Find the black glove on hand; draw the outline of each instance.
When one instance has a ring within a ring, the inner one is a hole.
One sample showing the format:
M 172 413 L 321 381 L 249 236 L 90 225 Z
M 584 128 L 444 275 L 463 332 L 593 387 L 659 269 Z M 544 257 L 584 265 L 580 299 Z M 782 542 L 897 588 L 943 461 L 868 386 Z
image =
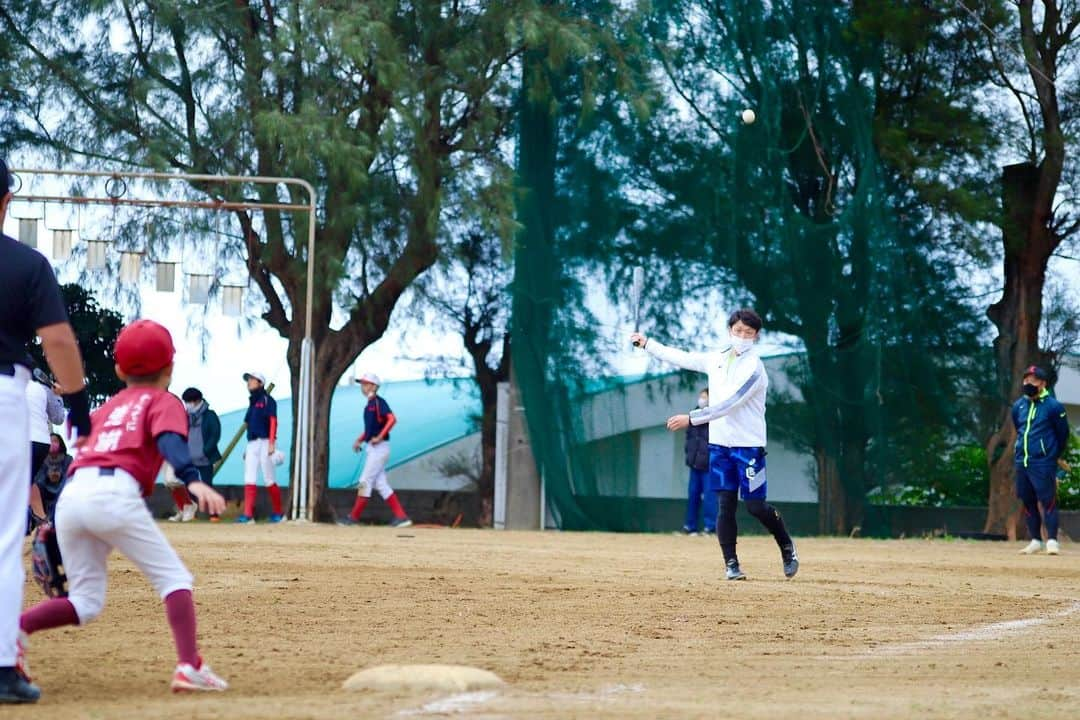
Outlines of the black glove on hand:
M 80 439 L 89 436 L 91 430 L 89 396 L 85 388 L 73 393 L 63 395 L 64 401 L 69 410 L 68 421 L 77 432 Z

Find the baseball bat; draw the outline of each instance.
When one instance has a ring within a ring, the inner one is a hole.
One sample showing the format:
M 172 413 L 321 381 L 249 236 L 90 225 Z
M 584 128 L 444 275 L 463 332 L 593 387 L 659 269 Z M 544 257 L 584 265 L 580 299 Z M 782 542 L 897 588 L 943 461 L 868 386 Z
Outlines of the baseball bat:
M 633 326 L 634 332 L 640 332 L 640 321 L 641 299 L 643 290 L 644 276 L 644 268 L 640 266 L 636 266 L 633 270 L 630 297 L 633 315 Z
M 226 461 L 234 449 L 246 432 L 247 422 L 242 422 L 240 426 L 223 452 L 220 460 L 213 464 L 213 471 L 215 475 L 220 468 Z M 271 393 L 276 385 L 273 383 L 269 383 L 266 388 L 267 393 Z

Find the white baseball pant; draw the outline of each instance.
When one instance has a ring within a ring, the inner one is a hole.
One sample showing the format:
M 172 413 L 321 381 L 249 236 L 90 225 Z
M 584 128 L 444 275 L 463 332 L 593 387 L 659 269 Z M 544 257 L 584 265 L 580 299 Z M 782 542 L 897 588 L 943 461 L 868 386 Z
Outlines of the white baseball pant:
M 370 497 L 373 489 L 378 491 L 384 500 L 394 493 L 388 482 L 386 468 L 390 454 L 389 442 L 384 442 L 374 445 L 368 443 L 365 463 L 361 472 L 358 490 L 358 494 L 363 497 Z
M 100 468 L 79 468 L 67 483 L 56 506 L 56 524 L 57 538 L 68 580 L 69 598 L 83 626 L 96 617 L 104 607 L 107 585 L 107 558 L 114 547 L 139 568 L 162 599 L 178 590 L 192 590 L 193 577 L 153 520 L 134 477 L 119 468 L 110 475 L 100 475 Z
M 16 658 L 16 644 L 23 598 L 24 574 L 22 550 L 27 523 L 27 510 L 29 499 L 29 476 L 31 463 L 28 408 L 26 398 L 26 388 L 30 372 L 21 366 L 16 366 L 14 376 L 0 375 L 0 426 L 3 430 L 3 440 L 0 444 L 0 667 L 14 667 Z
M 265 486 L 276 485 L 276 469 L 270 457 L 268 439 L 254 439 L 247 442 L 244 458 L 244 485 L 256 485 L 257 475 L 261 469 Z

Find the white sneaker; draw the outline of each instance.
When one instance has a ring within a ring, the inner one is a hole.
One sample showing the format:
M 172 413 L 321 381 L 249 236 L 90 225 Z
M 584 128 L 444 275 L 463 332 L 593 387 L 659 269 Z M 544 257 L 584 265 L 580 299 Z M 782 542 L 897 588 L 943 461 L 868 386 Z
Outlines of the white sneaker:
M 1022 554 L 1028 555 L 1037 553 L 1042 551 L 1043 547 L 1041 540 L 1032 539 L 1029 544 L 1019 551 Z
M 1046 553 L 1049 555 L 1058 555 L 1060 552 L 1060 547 L 1059 542 L 1055 539 L 1049 539 L 1046 544 Z
M 189 522 L 195 519 L 197 509 L 197 505 L 194 503 L 189 503 L 185 505 L 180 514 L 180 522 Z
M 166 519 L 170 522 L 180 522 L 183 516 L 183 511 L 181 510 Z
M 181 664 L 176 667 L 171 683 L 172 692 L 197 691 L 222 691 L 228 688 L 227 682 L 213 672 L 207 663 L 203 663 L 198 670 L 189 664 Z

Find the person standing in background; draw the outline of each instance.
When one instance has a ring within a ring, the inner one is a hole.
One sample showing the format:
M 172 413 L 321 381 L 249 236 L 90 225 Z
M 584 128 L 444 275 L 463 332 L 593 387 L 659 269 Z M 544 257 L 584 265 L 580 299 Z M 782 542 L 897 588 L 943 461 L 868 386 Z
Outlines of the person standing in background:
M 214 465 L 222 457 L 218 447 L 221 435 L 221 424 L 217 413 L 210 408 L 199 388 L 190 387 L 183 392 L 182 396 L 188 416 L 189 424 L 188 444 L 193 463 L 198 471 L 203 483 L 209 486 L 213 485 Z M 218 522 L 219 516 L 213 512 L 210 516 L 211 522 Z
M 1023 505 L 1025 520 L 1031 541 L 1019 553 L 1028 555 L 1043 551 L 1042 529 L 1045 524 L 1047 536 L 1045 551 L 1049 556 L 1061 553 L 1058 538 L 1057 476 L 1058 463 L 1066 449 L 1069 432 L 1067 414 L 1064 407 L 1049 391 L 1050 372 L 1041 367 L 1033 365 L 1025 370 L 1022 379 L 1022 395 L 1012 406 L 1011 415 L 1017 434 L 1014 452 L 1016 493 Z
M 685 451 L 685 463 L 689 469 L 687 510 L 682 533 L 686 535 L 694 535 L 698 533 L 698 528 L 703 526 L 703 535 L 711 535 L 716 532 L 716 525 L 718 510 L 716 493 L 708 489 L 709 463 L 709 425 L 691 425 L 686 428 Z M 700 392 L 697 404 L 698 410 L 707 407 L 709 403 L 709 395 L 707 387 Z M 702 522 L 699 526 L 699 516 Z
M 272 505 L 272 512 L 268 521 L 274 524 L 283 520 L 281 491 L 276 482 L 275 460 L 278 423 L 276 402 L 265 389 L 265 376 L 257 371 L 242 374 L 250 393 L 249 406 L 244 420 L 247 426 L 247 445 L 244 456 L 245 464 L 244 513 L 236 519 L 237 523 L 250 523 L 254 521 L 254 511 L 257 494 L 257 475 L 261 471 Z
M 64 405 L 57 388 L 40 368 L 34 368 L 31 381 L 27 384 L 26 395 L 30 426 L 31 451 L 30 500 L 29 506 L 32 514 L 32 524 L 36 526 L 47 516 L 39 485 L 35 482 L 43 463 L 50 452 L 51 444 L 52 426 L 64 423 L 66 416 Z
M 36 490 L 42 507 L 39 516 L 52 523 L 54 519 L 55 507 L 66 481 L 69 469 L 73 459 L 67 451 L 66 443 L 59 434 L 52 433 L 51 440 L 48 453 L 44 459 L 34 479 L 34 486 L 31 490 Z

